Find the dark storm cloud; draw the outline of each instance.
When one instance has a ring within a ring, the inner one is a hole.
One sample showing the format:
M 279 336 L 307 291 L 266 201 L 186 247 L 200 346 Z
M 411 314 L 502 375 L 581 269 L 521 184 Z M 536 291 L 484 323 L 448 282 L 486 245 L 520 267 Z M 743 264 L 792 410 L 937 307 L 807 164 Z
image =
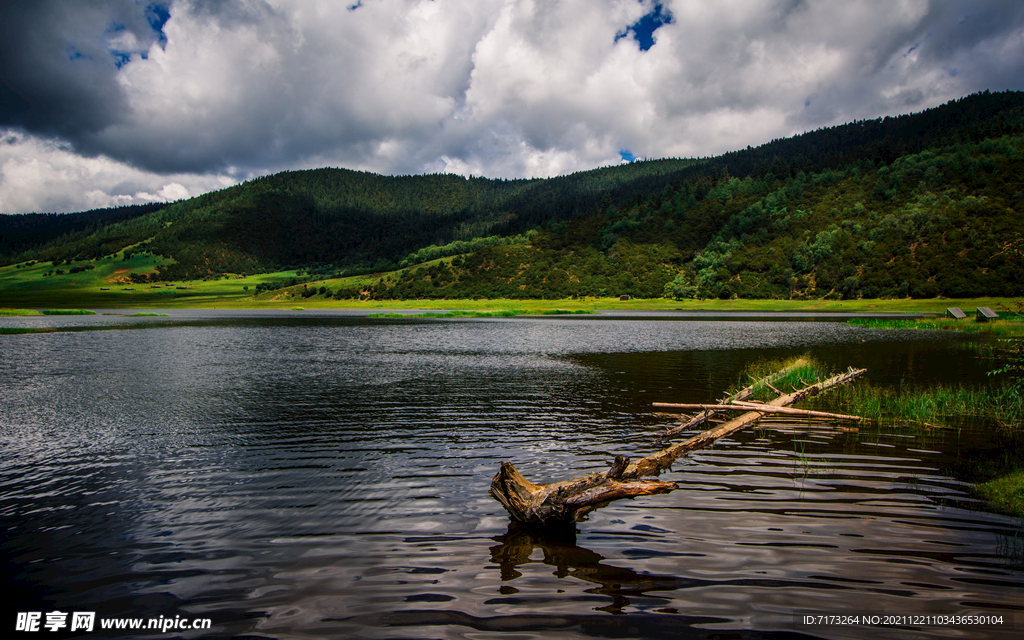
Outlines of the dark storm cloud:
M 4 3 L 3 18 L 0 22 L 0 101 L 0 126 L 20 126 L 34 132 L 65 136 L 73 140 L 81 133 L 99 131 L 123 117 L 128 109 L 125 93 L 117 80 L 119 64 L 123 65 L 127 57 L 144 53 L 161 35 L 149 18 L 161 13 L 160 5 L 147 6 L 128 1 L 90 2 L 62 2 L 54 0 L 11 0 Z
M 912 19 L 892 26 L 884 20 L 874 29 L 857 26 L 839 39 L 850 44 L 849 65 L 828 84 L 821 83 L 805 96 L 805 110 L 793 111 L 788 121 L 794 126 L 809 128 L 860 118 L 900 113 L 934 106 L 942 101 L 982 90 L 1024 89 L 1024 68 L 1020 56 L 1024 42 L 1024 3 L 1009 1 L 987 2 L 947 1 L 905 4 Z M 807 3 L 801 3 L 797 11 L 809 12 Z M 828 33 L 828 27 L 821 24 L 821 32 Z M 915 8 L 921 9 L 918 15 L 912 15 Z

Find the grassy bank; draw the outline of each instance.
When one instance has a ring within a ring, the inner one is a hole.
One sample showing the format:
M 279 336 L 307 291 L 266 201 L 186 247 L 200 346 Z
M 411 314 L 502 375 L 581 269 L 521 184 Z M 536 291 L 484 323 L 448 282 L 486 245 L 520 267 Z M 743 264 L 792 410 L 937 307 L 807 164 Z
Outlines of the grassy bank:
M 977 485 L 976 490 L 979 495 L 1002 511 L 1016 515 L 1024 516 L 1024 470 L 1019 470 L 1013 473 Z
M 873 329 L 907 329 L 952 331 L 1000 337 L 1015 337 L 1024 336 L 1024 320 L 1014 314 L 1007 318 L 982 322 L 977 322 L 972 319 L 930 318 L 908 319 L 855 318 L 848 321 L 848 324 Z

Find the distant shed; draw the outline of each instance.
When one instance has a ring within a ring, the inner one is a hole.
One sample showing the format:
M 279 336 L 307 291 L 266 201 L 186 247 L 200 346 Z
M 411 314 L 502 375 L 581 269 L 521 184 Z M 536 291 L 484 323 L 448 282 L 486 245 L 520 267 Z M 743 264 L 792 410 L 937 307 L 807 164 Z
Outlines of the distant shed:
M 959 308 L 956 307 L 946 308 L 946 317 L 956 319 L 964 319 L 968 316 Z
M 620 301 L 626 301 L 630 300 L 630 296 L 627 294 L 623 294 L 619 296 Z
M 986 322 L 990 320 L 998 319 L 998 314 L 990 308 L 984 307 L 979 307 L 976 312 L 977 316 L 977 321 L 982 322 Z

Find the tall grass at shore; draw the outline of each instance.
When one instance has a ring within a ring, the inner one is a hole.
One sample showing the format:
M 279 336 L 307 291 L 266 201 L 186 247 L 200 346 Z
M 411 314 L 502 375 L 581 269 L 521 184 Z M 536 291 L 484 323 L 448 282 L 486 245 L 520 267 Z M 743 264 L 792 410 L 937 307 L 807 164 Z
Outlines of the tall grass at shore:
M 856 318 L 848 320 L 847 324 L 854 326 L 860 326 L 871 329 L 904 329 L 956 331 L 960 332 L 1001 337 L 1011 337 L 1024 336 L 1024 322 L 1015 317 L 1008 319 L 994 320 L 986 322 L 976 322 L 964 319 L 960 320 L 941 318 L 902 319 Z
M 904 422 L 927 426 L 940 426 L 951 423 L 973 422 L 993 425 L 993 438 L 1000 443 L 995 451 L 967 452 L 949 472 L 960 479 L 975 483 L 975 493 L 999 511 L 1024 517 L 1024 396 L 1015 385 L 1006 383 L 975 387 L 936 385 L 918 388 L 890 388 L 861 383 L 841 387 L 812 400 L 809 404 L 817 408 L 854 414 L 880 422 L 893 423 Z
M 975 493 L 998 511 L 1024 517 L 1024 394 L 1017 378 L 1011 377 L 984 385 L 970 386 L 935 385 L 906 387 L 884 387 L 857 380 L 799 403 L 801 407 L 857 415 L 878 423 L 895 424 L 906 423 L 924 426 L 937 426 L 953 423 L 973 422 L 993 425 L 996 449 L 965 453 L 948 472 L 956 477 L 975 484 Z M 827 378 L 830 374 L 812 359 L 807 357 L 785 361 L 760 361 L 748 366 L 736 388 L 748 386 L 787 367 L 795 367 L 783 376 L 771 380 L 770 385 L 761 383 L 755 385 L 755 398 L 767 401 L 777 396 L 777 392 L 787 393 Z
M 814 406 L 857 415 L 876 421 L 896 422 L 903 421 L 932 424 L 948 419 L 963 420 L 991 420 L 1010 428 L 1024 427 L 1024 399 L 1013 386 L 996 384 L 974 387 L 944 385 L 904 388 L 881 387 L 867 383 L 858 383 L 839 387 L 808 402 Z

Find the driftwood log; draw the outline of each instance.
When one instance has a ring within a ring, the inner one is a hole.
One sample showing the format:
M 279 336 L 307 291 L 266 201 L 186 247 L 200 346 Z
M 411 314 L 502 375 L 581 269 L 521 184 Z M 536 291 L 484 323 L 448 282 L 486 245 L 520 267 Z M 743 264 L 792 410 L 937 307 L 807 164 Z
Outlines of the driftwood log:
M 564 523 L 584 520 L 588 513 L 617 499 L 664 493 L 677 489 L 676 483 L 644 478 L 657 475 L 669 468 L 673 462 L 691 451 L 705 447 L 757 421 L 767 412 L 752 406 L 749 411 L 729 421 L 701 433 L 682 442 L 635 461 L 617 455 L 609 470 L 549 484 L 535 484 L 526 479 L 510 462 L 503 461 L 490 486 L 489 494 L 502 504 L 513 519 L 520 522 L 541 524 Z M 865 371 L 852 369 L 848 372 L 772 400 L 765 406 L 784 407 L 806 397 L 851 380 Z
M 730 404 L 701 404 L 679 403 L 653 403 L 654 408 L 679 409 L 689 410 L 698 409 L 720 411 L 746 411 L 757 410 L 758 412 L 821 418 L 859 421 L 864 418 L 857 416 L 791 408 L 792 407 L 779 407 L 764 403 L 742 402 L 736 401 Z

